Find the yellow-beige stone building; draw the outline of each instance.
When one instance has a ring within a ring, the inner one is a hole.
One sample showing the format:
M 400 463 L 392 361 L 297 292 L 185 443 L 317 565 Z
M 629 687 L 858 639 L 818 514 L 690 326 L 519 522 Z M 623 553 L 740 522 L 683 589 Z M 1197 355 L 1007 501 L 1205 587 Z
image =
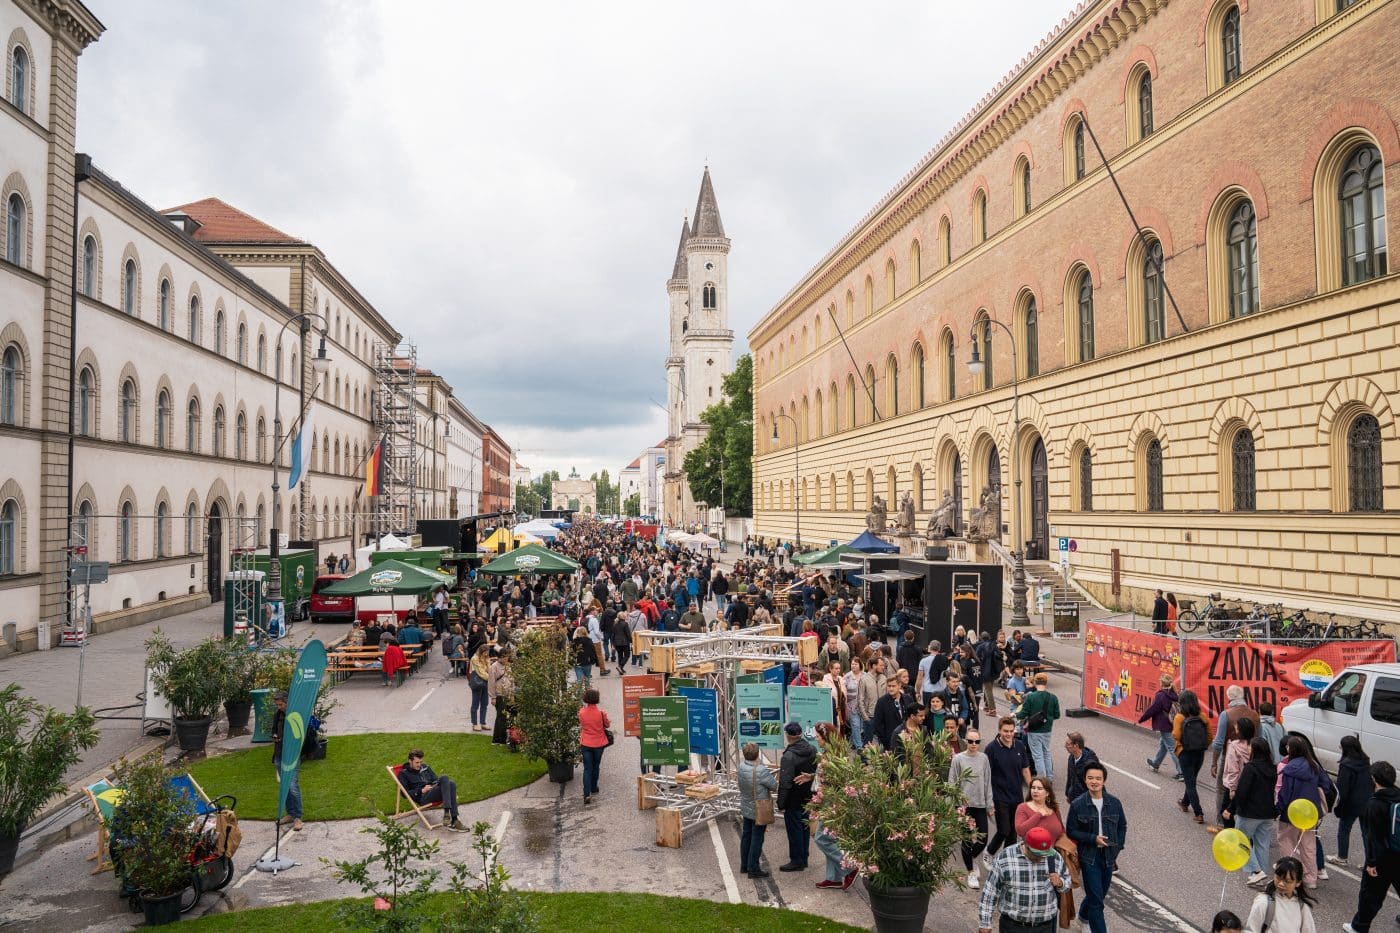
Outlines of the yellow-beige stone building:
M 1106 605 L 1145 608 L 1157 587 L 1197 600 L 1208 593 L 1400 623 L 1400 280 L 1388 270 L 1386 214 L 1400 152 L 1400 4 L 1377 0 L 1099 0 L 1081 5 L 880 201 L 749 333 L 755 366 L 755 535 L 792 540 L 811 545 L 852 538 L 878 495 L 894 514 L 906 492 L 914 501 L 918 534 L 948 496 L 950 524 L 963 528 L 988 487 L 1000 508 L 1002 560 L 1019 540 L 1032 560 L 1066 560 L 1072 578 Z M 971 372 L 974 341 L 985 372 Z

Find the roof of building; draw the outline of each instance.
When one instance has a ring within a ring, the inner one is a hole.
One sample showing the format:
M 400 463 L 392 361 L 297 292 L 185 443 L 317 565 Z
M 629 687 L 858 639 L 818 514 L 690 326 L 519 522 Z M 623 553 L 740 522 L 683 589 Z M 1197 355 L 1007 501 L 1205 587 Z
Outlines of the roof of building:
M 692 236 L 697 237 L 722 238 L 725 236 L 708 168 L 706 165 L 704 172 L 694 215 L 695 219 L 692 229 Z
M 685 249 L 686 243 L 690 236 L 690 229 L 688 218 L 683 218 L 678 247 L 671 278 L 678 280 L 688 278 L 688 264 Z
M 163 211 L 167 214 L 184 214 L 194 220 L 200 226 L 192 233 L 195 239 L 202 242 L 235 243 L 264 243 L 299 244 L 307 242 L 289 235 L 216 197 L 209 197 Z
M 639 469 L 641 460 L 640 457 L 635 459 L 624 468 L 626 470 Z

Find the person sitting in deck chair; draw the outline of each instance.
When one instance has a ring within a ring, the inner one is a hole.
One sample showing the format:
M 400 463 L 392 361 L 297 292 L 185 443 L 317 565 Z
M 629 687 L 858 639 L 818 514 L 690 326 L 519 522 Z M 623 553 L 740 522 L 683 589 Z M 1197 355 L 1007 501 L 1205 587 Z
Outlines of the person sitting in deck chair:
M 455 782 L 447 776 L 439 776 L 424 762 L 424 752 L 420 749 L 413 749 L 408 754 L 408 759 L 400 771 L 398 779 L 411 799 L 419 806 L 441 802 L 444 812 L 442 828 L 465 832 L 466 828 L 458 819 L 457 790 Z

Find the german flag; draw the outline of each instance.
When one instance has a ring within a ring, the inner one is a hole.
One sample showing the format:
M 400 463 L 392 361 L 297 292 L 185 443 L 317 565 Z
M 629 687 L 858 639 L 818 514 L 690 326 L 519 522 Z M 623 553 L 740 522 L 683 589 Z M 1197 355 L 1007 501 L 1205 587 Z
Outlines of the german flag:
M 384 456 L 386 439 L 382 438 L 366 462 L 365 496 L 378 496 L 383 494 L 385 485 L 385 466 L 383 462 Z

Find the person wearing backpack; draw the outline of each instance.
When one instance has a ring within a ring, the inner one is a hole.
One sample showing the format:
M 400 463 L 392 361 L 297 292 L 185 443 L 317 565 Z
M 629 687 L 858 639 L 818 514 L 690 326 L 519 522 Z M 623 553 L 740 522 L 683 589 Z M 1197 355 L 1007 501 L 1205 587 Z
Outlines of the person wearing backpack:
M 1300 800 L 1306 800 L 1313 805 L 1319 817 L 1328 811 L 1327 800 L 1335 797 L 1335 789 L 1330 778 L 1312 752 L 1310 745 L 1300 736 L 1294 735 L 1287 740 L 1287 759 L 1281 770 L 1276 800 L 1278 817 L 1280 822 L 1278 838 L 1281 851 L 1297 852 L 1304 869 L 1304 883 L 1307 888 L 1315 888 L 1319 877 L 1317 831 L 1315 827 L 1304 830 L 1297 829 L 1289 818 L 1290 806 Z
M 1357 909 L 1352 920 L 1342 928 L 1347 933 L 1367 933 L 1374 918 L 1384 905 L 1388 891 L 1393 888 L 1400 894 L 1400 790 L 1396 786 L 1396 770 L 1390 762 L 1378 761 L 1370 765 L 1370 776 L 1376 790 L 1360 814 L 1366 866 L 1361 879 Z
M 1303 866 L 1296 857 L 1284 856 L 1274 864 L 1274 877 L 1263 892 L 1255 897 L 1245 924 L 1244 933 L 1317 933 L 1313 911 L 1316 901 L 1303 885 Z
M 1195 823 L 1204 824 L 1204 816 L 1197 788 L 1197 777 L 1204 761 L 1205 753 L 1210 744 L 1209 724 L 1201 712 L 1199 701 L 1194 691 L 1184 689 L 1179 695 L 1177 703 L 1179 711 L 1174 719 L 1172 733 L 1175 741 L 1177 757 L 1181 765 L 1183 776 L 1183 797 L 1176 803 L 1183 812 L 1193 812 Z

